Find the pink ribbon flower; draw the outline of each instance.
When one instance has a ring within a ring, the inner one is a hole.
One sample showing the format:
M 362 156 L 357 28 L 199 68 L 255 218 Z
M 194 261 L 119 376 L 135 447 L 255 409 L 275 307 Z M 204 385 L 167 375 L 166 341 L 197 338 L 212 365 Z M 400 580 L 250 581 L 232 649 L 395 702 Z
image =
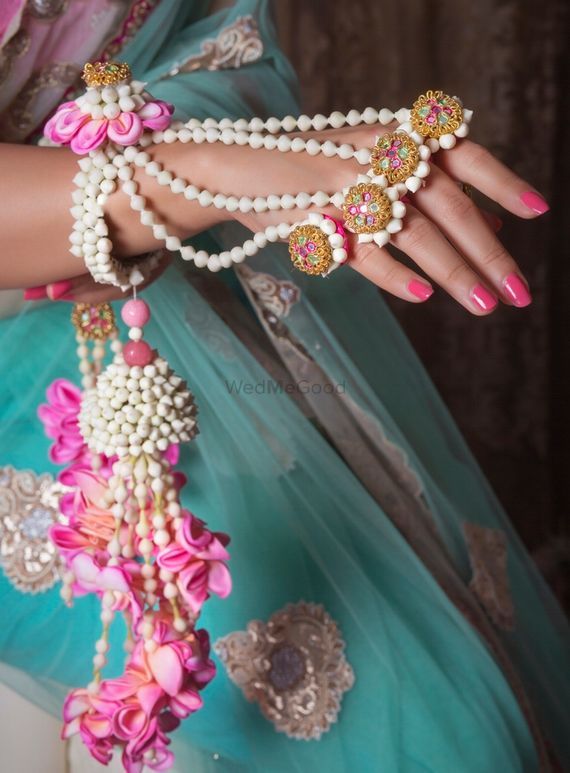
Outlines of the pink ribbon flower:
M 80 389 L 65 379 L 56 379 L 48 388 L 46 394 L 48 403 L 40 405 L 38 409 L 38 416 L 43 423 L 46 435 L 54 440 L 49 452 L 50 459 L 54 464 L 61 465 L 81 460 L 85 457 L 86 449 L 83 439 L 80 434 L 78 420 L 82 394 Z
M 94 118 L 88 113 L 83 112 L 74 101 L 61 104 L 55 113 L 47 122 L 44 128 L 44 135 L 53 142 L 60 145 L 69 145 L 75 153 L 83 155 L 95 150 L 108 140 L 123 146 L 134 145 L 139 141 L 145 129 L 154 130 L 164 130 L 170 125 L 174 110 L 173 106 L 160 100 L 145 102 L 138 110 L 121 112 L 115 119 Z
M 185 511 L 182 524 L 176 532 L 176 539 L 157 554 L 157 562 L 161 567 L 174 573 L 179 591 L 193 613 L 198 613 L 206 599 L 213 593 L 223 598 L 228 596 L 232 589 L 231 577 L 225 562 L 230 558 L 225 546 L 229 541 L 229 537 L 222 533 L 214 533 L 209 531 L 201 520 Z

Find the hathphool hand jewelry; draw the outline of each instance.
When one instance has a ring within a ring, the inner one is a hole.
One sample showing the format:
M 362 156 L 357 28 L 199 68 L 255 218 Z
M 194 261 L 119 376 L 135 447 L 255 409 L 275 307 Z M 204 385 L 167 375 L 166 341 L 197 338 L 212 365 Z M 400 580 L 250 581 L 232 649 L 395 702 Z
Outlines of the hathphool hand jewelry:
M 132 79 L 128 66 L 117 62 L 86 64 L 83 76 L 88 88 L 84 94 L 60 106 L 45 128 L 45 136 L 55 144 L 68 144 L 80 156 L 71 212 L 76 220 L 70 237 L 72 254 L 83 259 L 94 280 L 127 289 L 142 284 L 159 261 L 156 253 L 137 261 L 119 261 L 112 253 L 113 247 L 105 220 L 104 207 L 109 195 L 119 188 L 130 198 L 131 208 L 139 213 L 141 223 L 151 228 L 155 238 L 171 251 L 179 251 L 182 258 L 215 272 L 239 263 L 278 239 L 290 239 L 292 263 L 305 273 L 326 275 L 344 262 L 333 256 L 334 245 L 325 245 L 321 262 L 299 261 L 298 238 L 308 224 L 304 221 L 269 226 L 233 249 L 214 254 L 183 244 L 160 223 L 133 178 L 137 167 L 174 193 L 205 207 L 212 206 L 229 211 L 306 210 L 332 205 L 343 211 L 345 229 L 358 234 L 358 240 L 384 244 L 401 229 L 406 207 L 397 201 L 406 193 L 418 191 L 430 173 L 429 156 L 441 148 L 451 149 L 459 138 L 467 135 L 473 111 L 465 110 L 458 99 L 433 90 L 417 98 L 411 109 L 403 108 L 394 113 L 385 108 L 324 115 L 245 120 L 190 119 L 187 123 L 171 120 L 175 108 L 145 92 L 145 84 Z M 355 184 L 337 192 L 298 192 L 252 198 L 201 189 L 165 168 L 146 151 L 152 144 L 177 142 L 244 144 L 253 148 L 352 159 L 369 168 L 367 175 L 360 175 Z M 378 137 L 374 148 L 355 149 L 352 145 L 290 137 L 285 133 L 364 123 L 385 125 L 398 121 L 396 129 Z M 317 263 L 323 270 L 315 271 Z
M 357 113 L 261 119 L 173 122 L 174 107 L 152 97 L 124 63 L 98 62 L 84 66 L 85 93 L 59 107 L 44 129 L 50 142 L 68 146 L 80 156 L 73 194 L 71 252 L 82 259 L 95 281 L 134 291 L 120 313 L 130 332 L 124 345 L 120 340 L 110 305 L 76 304 L 73 314 L 83 391 L 60 379 L 39 412 L 47 433 L 65 453 L 68 466 L 58 475 L 67 492 L 60 500 L 63 522 L 52 526 L 50 535 L 66 567 L 61 595 L 68 604 L 76 596 L 94 592 L 101 600 L 102 634 L 95 644 L 94 677 L 86 689 L 73 689 L 64 704 L 64 738 L 79 733 L 93 756 L 105 765 L 119 747 L 126 771 L 139 771 L 143 765 L 162 771 L 172 764 L 168 733 L 203 704 L 199 692 L 214 676 L 207 632 L 196 628 L 202 605 L 212 593 L 224 597 L 231 591 L 226 535 L 209 531 L 204 523 L 180 506 L 180 491 L 186 479 L 176 468 L 179 446 L 197 436 L 196 406 L 188 386 L 143 337 L 151 310 L 135 293 L 159 261 L 156 253 L 125 262 L 114 256 L 104 211 L 109 195 L 120 189 L 159 242 L 199 266 L 215 271 L 238 264 L 273 241 L 288 239 L 293 266 L 308 274 L 325 276 L 348 260 L 347 230 L 358 235 L 358 240 L 383 246 L 403 227 L 406 209 L 401 196 L 419 189 L 429 174 L 429 157 L 440 148 L 449 149 L 468 132 L 470 116 L 457 99 L 431 90 L 417 99 L 411 110 L 368 109 Z M 152 144 L 177 142 L 243 144 L 255 148 L 354 159 L 369 170 L 341 191 L 242 197 L 201 189 L 165 168 L 146 151 Z M 183 244 L 160 223 L 134 180 L 135 167 L 187 200 L 229 211 L 302 210 L 307 218 L 267 227 L 233 249 L 213 255 Z M 397 128 L 378 137 L 373 149 L 289 136 L 285 133 L 364 123 L 386 126 L 397 120 Z M 104 678 L 111 622 L 118 612 L 126 620 L 128 660 L 122 677 Z M 331 204 L 342 213 L 342 221 L 314 210 Z M 114 357 L 104 368 L 107 342 Z

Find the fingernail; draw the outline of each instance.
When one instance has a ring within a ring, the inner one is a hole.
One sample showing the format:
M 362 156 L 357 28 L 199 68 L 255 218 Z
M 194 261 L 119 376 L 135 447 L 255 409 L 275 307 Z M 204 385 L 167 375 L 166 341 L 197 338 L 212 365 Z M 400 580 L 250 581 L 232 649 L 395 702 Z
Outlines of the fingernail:
M 49 296 L 53 301 L 60 299 L 67 294 L 72 287 L 72 282 L 65 280 L 59 282 L 53 283 L 49 285 Z
M 532 297 L 526 285 L 519 275 L 515 273 L 511 273 L 504 279 L 503 284 L 506 294 L 516 307 L 527 307 L 532 301 Z
M 470 296 L 475 305 L 480 309 L 486 311 L 490 311 L 497 306 L 497 300 L 486 287 L 478 283 L 471 291 Z
M 31 301 L 43 299 L 47 298 L 47 286 L 45 285 L 25 289 L 23 295 L 24 300 Z
M 411 293 L 422 301 L 426 301 L 434 292 L 433 288 L 430 284 L 414 279 L 409 282 L 407 287 L 410 293 Z
M 548 212 L 550 208 L 548 204 L 541 195 L 533 191 L 528 191 L 519 196 L 524 205 L 536 214 L 540 215 Z

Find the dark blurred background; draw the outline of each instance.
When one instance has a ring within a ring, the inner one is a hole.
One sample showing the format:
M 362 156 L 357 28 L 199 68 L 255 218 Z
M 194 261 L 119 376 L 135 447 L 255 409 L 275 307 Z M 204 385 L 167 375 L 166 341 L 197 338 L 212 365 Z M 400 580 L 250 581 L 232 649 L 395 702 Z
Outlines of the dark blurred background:
M 570 271 L 566 224 L 570 194 L 563 172 L 568 173 L 569 76 L 568 69 L 568 0 L 350 0 L 278 0 L 275 5 L 282 44 L 300 76 L 303 110 L 312 113 L 354 108 L 409 106 L 418 94 L 432 87 L 461 96 L 467 106 L 476 110 L 471 135 L 539 189 L 551 204 L 551 212 L 534 221 L 519 221 L 478 197 L 479 202 L 505 219 L 501 237 L 529 279 L 535 302 L 525 310 L 503 307 L 487 318 L 475 319 L 440 291 L 422 308 L 389 297 L 389 303 L 414 345 L 519 532 L 562 597 L 567 596 L 570 495 L 569 404 Z

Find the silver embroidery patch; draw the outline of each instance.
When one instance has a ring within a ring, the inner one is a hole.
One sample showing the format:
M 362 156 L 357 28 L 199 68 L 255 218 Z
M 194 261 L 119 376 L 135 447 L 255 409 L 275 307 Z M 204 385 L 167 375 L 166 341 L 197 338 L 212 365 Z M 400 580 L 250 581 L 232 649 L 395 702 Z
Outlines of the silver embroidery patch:
M 473 575 L 469 587 L 476 596 L 490 618 L 497 627 L 509 631 L 515 629 L 515 612 L 511 594 L 507 566 L 507 541 L 504 532 L 472 523 L 465 523 L 463 527 L 467 543 Z
M 279 319 L 287 317 L 291 309 L 301 299 L 301 291 L 299 287 L 289 280 L 279 280 L 267 273 L 256 272 L 247 266 L 241 265 L 236 269 L 255 295 L 256 299 L 263 308 Z
M 344 654 L 345 645 L 338 627 L 321 605 L 300 602 L 289 605 L 272 615 L 267 623 L 257 620 L 250 622 L 246 631 L 234 632 L 216 641 L 214 650 L 225 666 L 232 681 L 241 688 L 248 700 L 258 702 L 263 715 L 274 724 L 276 730 L 294 739 L 317 740 L 337 721 L 343 694 L 354 685 L 354 673 Z
M 251 16 L 238 17 L 235 22 L 222 29 L 216 38 L 204 41 L 201 46 L 201 52 L 186 59 L 174 65 L 161 79 L 172 77 L 185 72 L 192 72 L 196 70 L 207 70 L 236 69 L 260 59 L 263 53 L 263 45 L 256 20 Z
M 10 466 L 0 467 L 0 562 L 7 577 L 18 590 L 27 593 L 35 593 L 47 590 L 60 579 L 62 570 L 61 560 L 55 547 L 49 540 L 48 533 L 50 526 L 60 520 L 59 499 L 69 489 L 58 483 L 48 474 L 37 475 L 31 471 L 19 471 Z

